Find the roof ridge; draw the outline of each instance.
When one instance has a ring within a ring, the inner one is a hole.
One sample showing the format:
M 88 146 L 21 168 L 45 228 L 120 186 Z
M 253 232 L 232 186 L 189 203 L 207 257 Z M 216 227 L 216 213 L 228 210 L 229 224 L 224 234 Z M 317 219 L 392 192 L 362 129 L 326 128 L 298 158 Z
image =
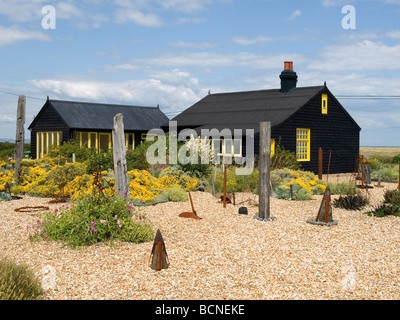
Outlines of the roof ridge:
M 239 94 L 256 92 L 275 91 L 279 91 L 279 93 L 281 89 L 279 88 L 272 88 L 270 89 L 262 89 L 252 90 L 234 91 L 224 92 L 212 93 L 208 94 L 211 95 L 215 95 L 234 94 Z M 294 88 L 288 92 L 282 92 L 283 94 L 293 92 L 293 90 L 304 89 L 318 88 L 322 88 L 325 86 L 323 85 L 318 85 L 314 86 L 298 87 Z
M 83 101 L 77 101 L 67 100 L 53 99 L 49 99 L 50 102 L 57 102 L 75 104 L 89 104 L 102 105 L 120 107 L 126 107 L 145 108 L 152 108 L 157 109 L 160 107 L 156 106 L 154 107 L 152 106 L 147 106 L 129 105 L 124 104 L 108 103 L 95 102 Z

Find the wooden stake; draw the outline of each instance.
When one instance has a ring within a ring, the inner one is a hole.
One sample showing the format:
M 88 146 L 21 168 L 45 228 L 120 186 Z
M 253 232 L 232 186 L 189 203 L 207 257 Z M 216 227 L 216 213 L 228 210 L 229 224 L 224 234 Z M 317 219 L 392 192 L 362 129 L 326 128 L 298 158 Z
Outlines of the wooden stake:
M 260 141 L 259 150 L 259 207 L 258 220 L 270 220 L 270 165 L 271 143 L 271 122 L 260 122 L 259 141 Z
M 226 208 L 226 168 L 224 168 L 224 174 L 223 189 L 223 207 Z
M 18 180 L 20 173 L 20 166 L 21 160 L 24 155 L 24 131 L 25 117 L 26 103 L 26 99 L 25 95 L 20 95 L 18 99 L 17 114 L 16 136 L 15 143 L 14 155 L 15 163 L 15 167 L 14 180 L 16 184 L 18 184 Z
M 323 150 L 320 146 L 318 153 L 318 179 L 321 180 L 322 180 L 323 168 Z
M 123 115 L 120 113 L 114 117 L 114 126 L 112 131 L 113 147 L 114 164 L 115 182 L 115 189 L 117 195 L 125 197 L 129 199 L 129 185 L 127 172 L 126 151 L 125 137 L 123 119 Z
M 398 186 L 398 190 L 400 190 L 400 161 L 399 163 L 399 179 Z

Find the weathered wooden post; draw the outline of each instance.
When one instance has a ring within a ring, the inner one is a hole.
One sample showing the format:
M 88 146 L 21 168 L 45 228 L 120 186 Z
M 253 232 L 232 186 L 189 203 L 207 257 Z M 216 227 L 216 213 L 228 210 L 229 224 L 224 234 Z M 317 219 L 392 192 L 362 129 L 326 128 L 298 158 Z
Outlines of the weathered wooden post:
M 318 179 L 321 180 L 322 180 L 323 168 L 323 150 L 320 146 L 319 148 L 318 155 Z
M 399 171 L 398 186 L 397 188 L 400 192 L 400 161 L 399 163 Z
M 16 134 L 14 154 L 15 164 L 14 180 L 17 185 L 20 172 L 20 168 L 21 160 L 24 155 L 24 131 L 25 117 L 26 103 L 26 99 L 25 95 L 20 95 L 18 101 L 17 113 Z
M 127 172 L 126 153 L 125 134 L 124 132 L 123 115 L 120 113 L 114 117 L 114 124 L 112 132 L 113 148 L 114 165 L 115 181 L 115 186 L 116 194 L 120 196 L 126 196 L 129 200 L 129 184 Z
M 270 185 L 270 165 L 271 143 L 271 122 L 260 122 L 259 145 L 259 209 L 258 216 L 254 217 L 258 220 L 267 221 L 276 220 L 270 217 L 270 192 L 271 194 Z

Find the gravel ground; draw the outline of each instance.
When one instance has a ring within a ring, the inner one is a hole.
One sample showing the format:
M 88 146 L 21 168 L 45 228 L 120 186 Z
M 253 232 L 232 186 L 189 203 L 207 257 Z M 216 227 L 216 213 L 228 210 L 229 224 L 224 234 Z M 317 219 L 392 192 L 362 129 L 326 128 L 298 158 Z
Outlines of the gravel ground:
M 40 276 L 46 292 L 45 298 L 50 300 L 79 299 L 157 299 L 254 299 L 400 299 L 400 218 L 389 216 L 384 218 L 370 217 L 358 211 L 349 211 L 333 208 L 333 218 L 339 225 L 328 227 L 306 223 L 306 219 L 316 217 L 323 196 L 316 196 L 310 201 L 290 201 L 271 199 L 271 216 L 276 217 L 275 221 L 263 222 L 253 219 L 258 207 L 252 204 L 258 199 L 252 194 L 236 194 L 236 202 L 246 201 L 240 205 L 228 204 L 225 209 L 210 193 L 192 192 L 195 209 L 202 220 L 187 219 L 178 217 L 179 212 L 191 211 L 189 203 L 164 203 L 145 208 L 154 229 L 161 229 L 171 264 L 169 268 L 158 272 L 151 269 L 148 263 L 153 242 L 141 244 L 118 243 L 117 249 L 101 244 L 74 250 L 63 246 L 58 242 L 32 242 L 28 240 L 27 225 L 32 225 L 37 219 L 40 212 L 14 212 L 15 208 L 26 206 L 49 206 L 52 210 L 62 205 L 48 203 L 49 199 L 24 196 L 23 199 L 0 203 L 0 257 L 11 257 L 32 267 Z M 397 183 L 384 183 L 384 188 L 369 189 L 370 204 L 381 202 L 384 189 L 396 189 Z M 349 178 L 343 175 L 331 175 L 328 180 L 334 182 Z M 241 205 L 247 206 L 249 215 L 238 215 L 238 209 Z

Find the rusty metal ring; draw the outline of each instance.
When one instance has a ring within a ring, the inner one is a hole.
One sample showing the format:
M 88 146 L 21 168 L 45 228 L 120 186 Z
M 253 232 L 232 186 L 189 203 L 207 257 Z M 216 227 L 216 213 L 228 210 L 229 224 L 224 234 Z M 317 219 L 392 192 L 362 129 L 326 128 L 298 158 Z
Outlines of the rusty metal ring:
M 50 208 L 46 206 L 25 206 L 27 207 L 23 207 L 14 209 L 15 212 L 25 212 L 38 211 L 49 210 Z

